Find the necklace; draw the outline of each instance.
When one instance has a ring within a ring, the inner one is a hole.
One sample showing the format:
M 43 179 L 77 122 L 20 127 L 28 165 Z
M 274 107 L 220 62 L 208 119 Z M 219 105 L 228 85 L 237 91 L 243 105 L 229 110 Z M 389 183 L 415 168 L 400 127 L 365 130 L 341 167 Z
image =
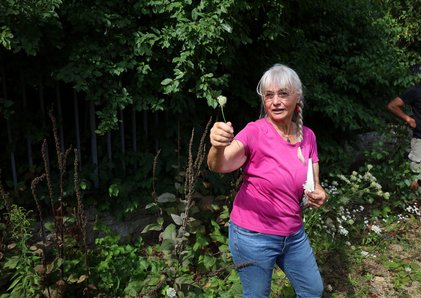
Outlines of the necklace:
M 276 125 L 276 130 L 280 133 L 281 137 L 285 139 L 288 143 L 292 143 L 291 142 L 290 136 L 293 134 L 290 133 L 291 127 L 292 126 L 293 126 L 292 122 L 291 124 L 288 128 L 288 133 L 286 134 L 281 131 L 281 129 L 279 129 Z

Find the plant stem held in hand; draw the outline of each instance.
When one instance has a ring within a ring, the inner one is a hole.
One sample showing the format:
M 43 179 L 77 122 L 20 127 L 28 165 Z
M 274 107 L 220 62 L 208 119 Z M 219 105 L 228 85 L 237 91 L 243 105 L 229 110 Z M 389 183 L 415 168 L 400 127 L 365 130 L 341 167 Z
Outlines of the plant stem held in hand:
M 217 97 L 217 100 L 220 106 L 223 118 L 225 123 L 227 122 L 224 114 L 224 109 L 223 109 L 227 101 L 227 98 L 225 96 L 221 95 Z

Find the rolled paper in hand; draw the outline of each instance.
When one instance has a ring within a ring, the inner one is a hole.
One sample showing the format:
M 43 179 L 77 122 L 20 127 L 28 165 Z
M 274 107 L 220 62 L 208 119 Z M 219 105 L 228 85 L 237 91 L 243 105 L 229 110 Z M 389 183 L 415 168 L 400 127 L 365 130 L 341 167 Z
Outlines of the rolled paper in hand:
M 305 191 L 306 190 L 311 191 L 311 192 L 315 190 L 314 176 L 312 163 L 312 159 L 310 157 L 308 160 L 308 165 L 306 182 L 303 186 Z M 308 198 L 305 194 L 302 199 L 301 206 L 303 208 L 307 207 L 308 205 Z
M 314 176 L 312 162 L 312 158 L 309 158 L 308 161 L 308 165 L 306 182 L 304 185 L 304 189 L 310 191 L 314 191 L 315 189 Z

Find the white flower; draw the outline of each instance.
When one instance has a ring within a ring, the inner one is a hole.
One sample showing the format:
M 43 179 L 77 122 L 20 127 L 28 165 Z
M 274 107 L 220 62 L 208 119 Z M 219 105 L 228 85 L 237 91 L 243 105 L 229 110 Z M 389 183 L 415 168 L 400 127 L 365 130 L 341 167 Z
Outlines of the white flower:
M 372 225 L 370 229 L 376 233 L 377 234 L 381 234 L 381 230 L 382 232 L 381 228 L 376 225 Z
M 328 292 L 332 292 L 333 291 L 333 287 L 329 284 L 327 286 L 327 290 Z
M 366 251 L 361 251 L 361 255 L 364 257 L 368 256 L 370 254 Z
M 167 296 L 170 297 L 176 297 L 176 293 L 177 294 L 175 289 L 171 287 L 169 288 L 167 288 L 166 293 Z
M 225 96 L 221 95 L 217 97 L 217 100 L 220 106 L 223 118 L 225 123 L 227 122 L 224 114 L 224 107 L 227 101 L 227 98 Z
M 339 233 L 342 235 L 347 236 L 349 232 L 344 227 L 340 226 L 339 227 Z
M 220 106 L 223 107 L 224 107 L 227 101 L 227 98 L 225 96 L 221 95 L 217 97 L 217 100 Z

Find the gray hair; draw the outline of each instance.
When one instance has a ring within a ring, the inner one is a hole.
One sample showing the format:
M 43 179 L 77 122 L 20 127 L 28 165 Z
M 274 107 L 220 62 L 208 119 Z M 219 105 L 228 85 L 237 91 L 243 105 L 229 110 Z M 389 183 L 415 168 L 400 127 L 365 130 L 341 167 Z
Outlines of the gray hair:
M 264 118 L 266 114 L 264 106 L 264 92 L 268 86 L 272 85 L 276 85 L 283 89 L 292 90 L 298 94 L 300 98 L 298 105 L 298 111 L 294 115 L 295 121 L 297 125 L 298 129 L 298 140 L 302 142 L 303 136 L 303 117 L 304 99 L 301 80 L 295 71 L 287 66 L 282 64 L 275 64 L 264 73 L 257 85 L 256 89 L 257 93 L 261 98 L 261 109 L 260 118 Z

